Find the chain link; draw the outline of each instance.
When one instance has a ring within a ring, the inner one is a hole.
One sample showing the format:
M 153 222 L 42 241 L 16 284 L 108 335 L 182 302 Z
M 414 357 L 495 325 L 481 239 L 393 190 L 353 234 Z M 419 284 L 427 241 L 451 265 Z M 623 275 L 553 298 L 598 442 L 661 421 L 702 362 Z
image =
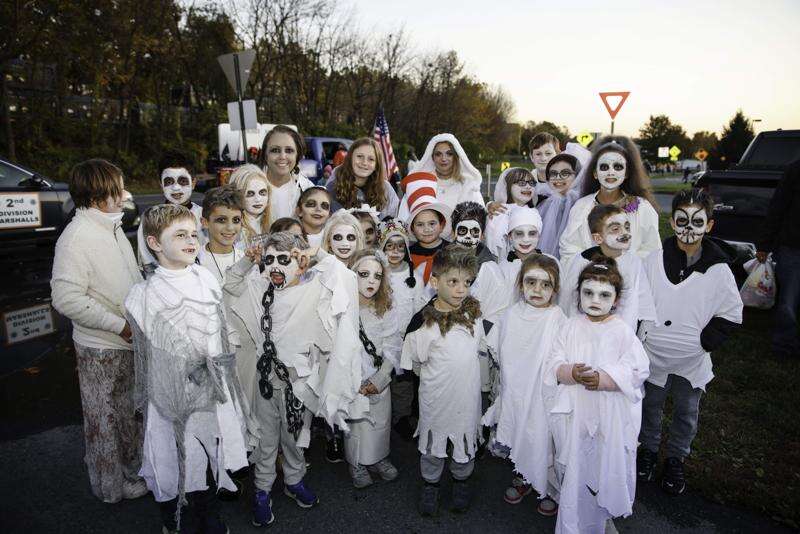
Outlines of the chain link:
M 374 344 L 368 337 L 366 333 L 361 320 L 359 320 L 359 337 L 365 350 L 372 358 L 374 367 L 379 370 L 383 362 L 383 357 L 378 355 Z

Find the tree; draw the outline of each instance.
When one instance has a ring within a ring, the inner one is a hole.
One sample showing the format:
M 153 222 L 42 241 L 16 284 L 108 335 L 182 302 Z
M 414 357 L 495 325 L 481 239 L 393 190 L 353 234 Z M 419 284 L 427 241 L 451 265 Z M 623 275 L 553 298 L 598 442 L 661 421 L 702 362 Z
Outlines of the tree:
M 690 144 L 689 153 L 693 156 L 698 150 L 702 149 L 706 150 L 709 154 L 716 149 L 717 143 L 719 142 L 717 134 L 715 132 L 699 131 L 694 133 Z
M 676 146 L 681 150 L 684 157 L 690 156 L 688 153 L 691 147 L 691 143 L 683 127 L 672 123 L 668 116 L 664 115 L 651 116 L 648 121 L 639 131 L 640 136 L 637 142 L 640 146 L 643 159 L 647 159 L 652 161 L 656 161 L 658 154 L 658 148 L 664 146 L 670 147 Z
M 726 169 L 738 163 L 738 162 L 755 135 L 752 123 L 749 118 L 746 117 L 740 108 L 729 122 L 727 126 L 723 128 L 722 135 L 717 145 L 716 150 L 712 151 L 709 160 L 709 166 L 713 169 Z
M 571 134 L 566 126 L 559 126 L 552 122 L 548 121 L 537 122 L 535 121 L 529 121 L 523 125 L 521 134 L 520 145 L 522 151 L 527 153 L 530 141 L 537 133 L 549 133 L 558 138 L 562 149 L 571 138 Z

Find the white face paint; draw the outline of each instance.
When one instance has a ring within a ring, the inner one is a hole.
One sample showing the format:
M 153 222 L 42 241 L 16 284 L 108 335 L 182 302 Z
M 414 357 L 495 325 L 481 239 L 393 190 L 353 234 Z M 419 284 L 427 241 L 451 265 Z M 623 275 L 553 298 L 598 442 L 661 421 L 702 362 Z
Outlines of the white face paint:
M 356 271 L 357 277 L 359 294 L 366 299 L 371 299 L 376 295 L 381 283 L 383 276 L 383 269 L 380 263 L 374 259 L 367 259 L 360 262 Z
M 253 178 L 248 183 L 244 192 L 244 207 L 246 212 L 250 215 L 257 218 L 261 216 L 265 210 L 269 202 L 269 191 L 267 182 L 261 178 Z
M 184 204 L 189 201 L 193 190 L 193 185 L 190 173 L 186 168 L 167 168 L 162 171 L 161 178 L 162 189 L 164 196 L 170 203 L 178 205 Z
M 631 240 L 631 224 L 626 214 L 616 214 L 606 218 L 604 225 L 602 236 L 604 244 L 611 249 L 625 251 L 630 248 Z
M 456 242 L 469 247 L 476 247 L 481 240 L 482 232 L 480 225 L 476 220 L 463 220 L 456 225 Z
M 405 240 L 399 236 L 394 236 L 389 238 L 384 246 L 384 251 L 390 265 L 394 266 L 398 265 L 405 260 L 406 252 L 406 247 Z
M 532 306 L 542 308 L 550 305 L 554 290 L 554 285 L 550 275 L 544 270 L 538 267 L 534 267 L 524 273 L 522 288 L 525 301 Z
M 580 307 L 583 312 L 593 317 L 602 318 L 606 316 L 611 312 L 616 300 L 616 291 L 612 285 L 606 282 L 602 282 L 595 280 L 585 280 L 580 287 Z
M 532 225 L 523 225 L 515 228 L 511 231 L 510 236 L 511 245 L 519 255 L 526 256 L 531 253 L 534 252 L 538 244 L 540 234 L 538 229 Z
M 262 276 L 268 279 L 278 291 L 295 284 L 297 282 L 300 269 L 296 258 L 292 257 L 291 252 L 287 251 L 280 251 L 273 247 L 268 247 L 262 254 L 262 261 L 263 269 Z
M 335 256 L 341 260 L 347 261 L 357 251 L 357 235 L 355 229 L 349 225 L 341 224 L 336 226 L 332 230 L 330 240 L 330 247 Z
M 611 190 L 619 188 L 625 180 L 626 172 L 626 161 L 624 156 L 618 152 L 614 151 L 608 151 L 599 156 L 595 171 L 596 177 L 604 189 Z
M 179 219 L 164 229 L 158 239 L 154 241 L 153 236 L 148 236 L 148 243 L 155 252 L 160 266 L 173 270 L 183 269 L 194 262 L 198 252 L 199 243 L 196 223 L 194 219 Z
M 535 180 L 531 177 L 528 179 L 519 181 L 512 184 L 510 189 L 512 201 L 518 205 L 525 205 L 533 200 Z
M 688 244 L 692 244 L 702 239 L 705 234 L 708 230 L 708 218 L 706 212 L 702 207 L 695 205 L 681 207 L 675 210 L 672 217 L 673 227 L 677 237 L 682 242 Z

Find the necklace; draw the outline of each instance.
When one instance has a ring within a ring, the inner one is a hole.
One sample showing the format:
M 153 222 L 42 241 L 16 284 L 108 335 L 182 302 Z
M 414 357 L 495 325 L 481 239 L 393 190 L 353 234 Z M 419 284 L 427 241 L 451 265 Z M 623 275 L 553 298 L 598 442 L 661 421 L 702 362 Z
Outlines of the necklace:
M 208 251 L 211 255 L 212 259 L 213 260 L 217 270 L 220 275 L 220 279 L 222 280 L 224 279 L 224 275 L 221 270 L 215 257 L 215 253 L 212 252 L 209 247 Z M 237 262 L 236 261 L 236 250 L 237 249 L 233 248 L 233 263 Z

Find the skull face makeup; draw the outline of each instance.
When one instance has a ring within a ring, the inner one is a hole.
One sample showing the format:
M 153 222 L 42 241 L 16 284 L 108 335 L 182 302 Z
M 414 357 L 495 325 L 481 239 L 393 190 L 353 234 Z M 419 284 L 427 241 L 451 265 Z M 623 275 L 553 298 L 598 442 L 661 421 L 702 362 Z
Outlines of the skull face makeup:
M 600 155 L 598 159 L 595 171 L 595 175 L 601 186 L 607 190 L 613 190 L 619 188 L 625 180 L 626 174 L 626 162 L 625 158 L 621 153 L 611 150 Z
M 265 210 L 269 202 L 269 191 L 267 182 L 260 178 L 254 178 L 249 181 L 244 192 L 244 207 L 246 212 L 250 215 L 257 218 L 261 216 Z
M 580 307 L 582 311 L 593 318 L 602 319 L 606 317 L 611 311 L 616 301 L 617 297 L 615 288 L 609 283 L 590 279 L 584 281 L 580 287 Z
M 606 218 L 601 236 L 602 242 L 608 247 L 616 251 L 625 251 L 630 248 L 631 238 L 631 227 L 630 222 L 625 214 L 619 213 L 610 216 Z
M 522 287 L 525 302 L 535 307 L 543 308 L 549 306 L 553 295 L 554 285 L 549 273 L 538 267 L 534 267 L 524 273 Z
M 677 208 L 672 215 L 671 224 L 675 232 L 678 239 L 685 244 L 693 244 L 701 240 L 705 234 L 710 230 L 710 224 L 705 209 L 698 205 L 690 205 Z
M 165 198 L 172 204 L 181 205 L 187 203 L 190 199 L 193 189 L 194 184 L 188 169 L 182 168 L 167 168 L 162 171 L 161 180 L 162 190 Z
M 334 227 L 331 234 L 330 243 L 331 249 L 336 257 L 343 261 L 347 261 L 357 251 L 357 237 L 356 232 L 351 226 L 342 224 Z
M 364 259 L 358 263 L 357 275 L 358 289 L 360 296 L 366 299 L 372 299 L 377 293 L 383 278 L 383 269 L 380 263 L 374 259 Z
M 456 241 L 460 244 L 470 247 L 476 247 L 481 240 L 482 232 L 480 225 L 476 220 L 465 220 L 458 223 L 456 227 Z
M 293 285 L 297 282 L 300 271 L 299 264 L 289 251 L 280 251 L 273 247 L 268 247 L 262 254 L 262 260 L 263 270 L 262 275 L 270 281 L 277 291 Z
M 522 225 L 513 229 L 510 234 L 510 241 L 512 246 L 519 256 L 524 257 L 533 252 L 534 252 L 538 244 L 540 235 L 538 229 L 532 225 Z
M 512 184 L 510 189 L 513 202 L 519 205 L 525 205 L 532 201 L 534 193 L 534 181 L 521 180 Z

